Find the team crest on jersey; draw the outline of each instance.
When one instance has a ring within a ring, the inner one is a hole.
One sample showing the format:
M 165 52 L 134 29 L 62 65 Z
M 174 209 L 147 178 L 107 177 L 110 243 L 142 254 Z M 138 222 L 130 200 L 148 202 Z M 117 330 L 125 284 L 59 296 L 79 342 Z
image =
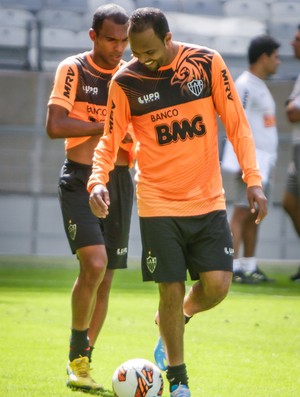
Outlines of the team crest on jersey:
M 203 81 L 201 80 L 195 80 L 195 79 L 190 82 L 187 83 L 188 88 L 195 96 L 199 97 L 203 89 L 204 85 Z
M 77 225 L 75 224 L 69 224 L 68 229 L 69 234 L 71 239 L 74 240 L 75 240 L 77 229 Z
M 146 263 L 148 270 L 152 273 L 154 273 L 155 270 L 157 265 L 157 259 L 156 257 L 152 257 L 150 254 L 152 253 L 150 252 L 149 251 L 149 255 L 146 259 Z

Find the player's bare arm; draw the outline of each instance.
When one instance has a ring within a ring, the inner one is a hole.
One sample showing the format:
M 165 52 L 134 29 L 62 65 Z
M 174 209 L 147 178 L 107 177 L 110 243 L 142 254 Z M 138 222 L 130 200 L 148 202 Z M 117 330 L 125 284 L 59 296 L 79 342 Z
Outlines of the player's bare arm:
M 286 107 L 286 112 L 288 119 L 291 123 L 295 123 L 300 121 L 300 106 L 295 102 L 297 101 L 290 101 Z M 299 100 L 298 102 L 300 102 Z
M 67 109 L 61 106 L 52 104 L 48 108 L 46 123 L 46 127 L 48 136 L 52 139 L 65 138 L 75 137 L 90 136 L 102 136 L 103 132 L 104 123 L 94 122 L 90 122 L 77 119 L 69 117 Z
M 99 184 L 94 186 L 90 194 L 89 202 L 91 210 L 96 217 L 100 218 L 104 218 L 108 215 L 109 211 L 108 211 L 110 203 L 109 193 L 107 189 L 104 185 Z
M 251 213 L 253 213 L 257 212 L 257 216 L 255 222 L 257 224 L 258 224 L 267 216 L 268 210 L 268 201 L 261 187 L 259 186 L 252 186 L 247 188 L 247 196 L 250 208 Z

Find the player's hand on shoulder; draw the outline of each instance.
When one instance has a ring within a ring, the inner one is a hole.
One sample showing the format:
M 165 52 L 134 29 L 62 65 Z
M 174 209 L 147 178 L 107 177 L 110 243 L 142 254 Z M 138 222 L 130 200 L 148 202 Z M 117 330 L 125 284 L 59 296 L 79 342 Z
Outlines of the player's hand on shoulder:
M 104 185 L 99 184 L 94 186 L 90 194 L 89 202 L 91 210 L 96 217 L 100 218 L 104 218 L 108 215 L 109 211 L 108 210 L 110 203 L 109 193 L 107 189 Z

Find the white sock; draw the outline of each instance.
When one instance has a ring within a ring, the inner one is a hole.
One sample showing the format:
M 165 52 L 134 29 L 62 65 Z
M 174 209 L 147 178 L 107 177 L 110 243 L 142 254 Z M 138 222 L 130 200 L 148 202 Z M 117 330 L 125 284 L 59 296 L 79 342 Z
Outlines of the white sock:
M 233 259 L 233 272 L 241 271 L 242 269 L 241 262 L 240 264 L 240 259 Z
M 256 259 L 256 257 L 242 257 L 244 258 L 240 258 L 241 267 L 245 273 L 251 273 L 255 271 L 257 266 Z

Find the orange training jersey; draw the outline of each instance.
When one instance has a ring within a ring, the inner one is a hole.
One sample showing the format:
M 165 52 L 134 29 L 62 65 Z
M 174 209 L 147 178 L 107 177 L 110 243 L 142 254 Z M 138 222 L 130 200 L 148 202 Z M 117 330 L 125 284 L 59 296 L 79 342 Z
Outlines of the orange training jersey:
M 119 68 L 119 66 L 112 70 L 101 69 L 93 61 L 88 51 L 84 53 L 69 57 L 60 63 L 57 69 L 51 94 L 48 105 L 53 104 L 59 105 L 65 108 L 69 111 L 69 117 L 89 122 L 104 122 L 107 114 L 107 101 L 109 84 L 113 75 Z M 79 137 L 67 138 L 65 141 L 65 148 L 66 150 L 76 146 L 84 142 L 90 138 L 88 135 L 84 137 Z
M 93 170 L 88 186 L 89 192 L 96 183 L 107 184 L 109 170 L 113 169 L 113 158 L 126 131 L 127 125 L 131 121 L 137 143 L 136 147 L 137 187 L 138 210 L 141 217 L 160 216 L 190 216 L 203 214 L 216 210 L 225 209 L 225 200 L 219 163 L 217 115 L 221 117 L 229 139 L 234 147 L 244 174 L 244 180 L 250 186 L 257 185 L 261 186 L 261 179 L 256 161 L 254 144 L 250 128 L 230 74 L 221 56 L 212 49 L 180 43 L 179 51 L 172 64 L 162 67 L 153 73 L 136 59 L 130 62 L 115 75 L 111 83 L 108 104 L 108 118 L 105 127 L 105 134 L 99 142 L 95 152 Z

